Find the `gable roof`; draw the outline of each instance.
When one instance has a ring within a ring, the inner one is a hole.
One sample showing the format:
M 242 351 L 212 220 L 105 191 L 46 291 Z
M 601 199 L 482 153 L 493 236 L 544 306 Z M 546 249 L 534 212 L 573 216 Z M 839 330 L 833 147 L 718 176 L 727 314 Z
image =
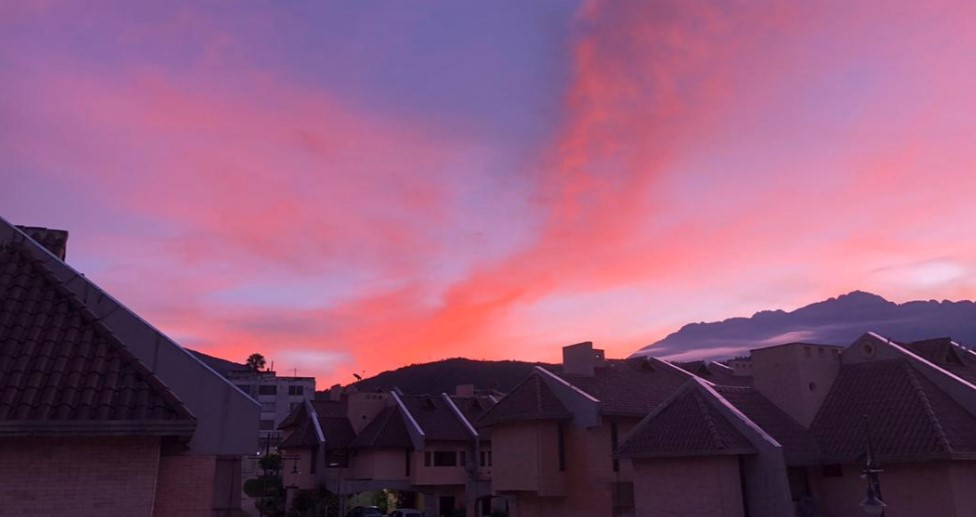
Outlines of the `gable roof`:
M 524 380 L 478 419 L 477 426 L 481 427 L 490 426 L 513 421 L 532 420 L 566 420 L 571 419 L 573 415 L 557 397 L 542 378 L 540 372 L 534 372 Z
M 675 366 L 653 358 L 640 357 L 620 360 L 607 359 L 605 366 L 595 368 L 594 376 L 560 373 L 554 373 L 561 378 L 599 401 L 600 411 L 604 415 L 644 417 L 672 395 L 691 375 Z
M 689 384 L 673 396 L 639 424 L 625 439 L 617 449 L 618 457 L 634 458 L 688 457 L 693 456 L 752 454 L 756 452 L 751 442 L 737 430 L 729 421 L 710 401 L 706 400 L 707 394 L 696 384 Z
M 820 463 L 820 453 L 815 439 L 810 431 L 801 425 L 753 388 L 738 386 L 715 386 L 716 392 L 767 433 L 782 446 L 785 460 L 788 465 L 810 465 Z
M 971 383 L 976 385 L 976 353 L 963 348 L 948 337 L 917 341 L 901 345 L 905 348 L 926 360 Z
M 951 459 L 976 459 L 976 417 L 968 411 L 914 368 L 907 358 L 892 359 L 843 365 L 833 386 L 811 425 L 826 462 L 838 463 L 858 461 L 866 452 L 866 427 L 870 425 L 872 446 L 875 456 L 881 461 L 909 461 Z
M 496 403 L 491 396 L 480 395 L 469 397 L 450 396 L 451 400 L 466 419 L 473 424 L 479 420 L 481 416 L 493 407 Z
M 400 398 L 406 408 L 424 433 L 425 440 L 432 441 L 471 441 L 472 436 L 463 423 L 442 397 L 425 396 L 401 396 Z
M 407 429 L 403 414 L 396 405 L 386 407 L 350 442 L 349 447 L 356 448 L 374 447 L 379 448 L 413 448 L 413 442 Z
M 78 300 L 52 275 L 43 262 L 27 251 L 23 241 L 14 240 L 0 244 L 0 434 L 137 434 L 190 436 L 197 422 L 180 400 L 154 375 Z

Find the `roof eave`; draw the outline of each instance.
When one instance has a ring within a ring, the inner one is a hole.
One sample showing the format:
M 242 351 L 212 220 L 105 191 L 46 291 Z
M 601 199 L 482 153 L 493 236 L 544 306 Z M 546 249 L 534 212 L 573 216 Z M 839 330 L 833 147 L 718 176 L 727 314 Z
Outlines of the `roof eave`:
M 196 422 L 192 420 L 160 421 L 12 421 L 0 422 L 0 436 L 181 436 L 185 437 L 192 436 L 196 428 Z

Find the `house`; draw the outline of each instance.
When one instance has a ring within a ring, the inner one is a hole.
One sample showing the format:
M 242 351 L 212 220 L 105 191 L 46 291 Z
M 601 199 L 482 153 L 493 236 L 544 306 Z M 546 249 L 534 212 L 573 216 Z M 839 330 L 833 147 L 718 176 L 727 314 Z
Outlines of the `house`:
M 15 226 L 0 217 L 0 435 L 0 465 L 0 508 L 11 515 L 232 516 L 240 510 L 240 456 L 254 451 L 260 406 L 235 386 L 65 263 L 67 231 Z
M 588 341 L 563 348 L 562 369 L 551 371 L 541 366 L 478 420 L 479 429 L 490 430 L 493 456 L 492 486 L 495 493 L 511 500 L 511 516 L 578 515 L 635 516 L 632 461 L 613 457 L 619 440 L 694 375 L 667 362 L 652 358 L 609 360 Z
M 406 395 L 396 392 L 367 392 L 331 390 L 329 399 L 308 401 L 289 416 L 281 425 L 285 438 L 281 446 L 286 462 L 290 459 L 303 468 L 285 469 L 285 483 L 306 491 L 324 485 L 331 491 L 346 496 L 381 490 L 393 490 L 400 494 L 402 506 L 420 508 L 430 516 L 451 515 L 460 512 L 475 516 L 489 515 L 493 507 L 490 482 L 491 456 L 490 442 L 475 429 L 469 419 L 486 411 L 495 402 L 491 397 L 475 395 L 472 389 L 463 388 L 455 395 Z
M 642 421 L 621 443 L 616 456 L 633 462 L 636 512 L 693 516 L 779 516 L 788 515 L 838 517 L 865 515 L 859 504 L 875 495 L 885 502 L 887 517 L 925 515 L 976 516 L 976 400 L 976 355 L 947 338 L 900 344 L 869 332 L 847 347 L 794 343 L 754 350 L 748 362 L 752 386 L 724 386 L 698 377 L 691 379 Z M 870 492 L 862 474 L 869 469 L 876 478 Z M 688 485 L 696 487 L 692 497 L 673 497 Z

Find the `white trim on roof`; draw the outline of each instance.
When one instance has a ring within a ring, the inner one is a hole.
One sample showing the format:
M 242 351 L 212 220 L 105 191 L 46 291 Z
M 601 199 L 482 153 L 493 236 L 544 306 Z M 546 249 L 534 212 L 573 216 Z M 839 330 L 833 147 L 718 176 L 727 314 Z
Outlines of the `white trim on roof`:
M 309 416 L 310 417 L 317 435 L 318 441 L 324 444 L 325 440 L 324 434 L 319 422 L 317 412 L 309 399 L 305 399 L 304 403 Z
M 976 391 L 976 385 L 960 377 L 914 353 L 902 346 L 875 334 L 872 332 L 868 332 L 874 337 L 881 340 L 896 351 L 902 353 L 910 359 L 923 364 L 950 378 L 955 380 Z
M 647 356 L 647 361 L 654 361 L 662 364 L 672 369 L 676 372 L 686 377 L 690 378 L 694 378 L 705 383 L 710 386 L 714 386 L 714 384 L 710 381 L 705 380 L 692 373 L 685 370 L 675 365 L 668 361 L 651 356 Z
M 396 391 L 390 391 L 391 395 L 395 402 L 398 406 L 401 411 L 406 415 L 409 421 L 422 438 L 426 436 L 419 424 L 414 418 L 403 402 L 400 398 Z
M 697 377 L 693 379 L 696 382 L 711 395 L 713 399 L 719 403 L 736 417 L 745 425 L 754 431 L 765 441 L 776 447 L 782 447 L 780 443 L 749 418 L 720 394 L 713 388 L 714 385 Z
M 599 403 L 600 401 L 594 397 L 577 387 L 553 373 L 540 366 L 536 365 L 534 368 L 539 372 L 543 373 L 558 382 L 568 387 L 589 400 L 593 402 Z
M 475 429 L 455 404 L 448 394 L 444 393 L 440 393 L 442 397 L 448 405 L 448 406 L 454 413 L 475 439 L 479 437 L 478 433 Z

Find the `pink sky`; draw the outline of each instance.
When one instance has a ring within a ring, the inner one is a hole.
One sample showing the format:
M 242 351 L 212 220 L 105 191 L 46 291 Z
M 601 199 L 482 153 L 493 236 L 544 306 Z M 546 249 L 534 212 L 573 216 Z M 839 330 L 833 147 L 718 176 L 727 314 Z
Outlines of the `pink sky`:
M 283 371 L 316 376 L 324 386 L 408 364 L 455 356 L 554 361 L 565 344 L 592 339 L 612 356 L 624 356 L 689 322 L 722 319 L 771 308 L 789 309 L 857 288 L 897 300 L 976 297 L 976 217 L 969 216 L 976 187 L 976 4 L 966 1 L 808 2 L 628 1 L 575 3 L 554 1 L 475 4 L 398 2 L 225 4 L 8 2 L 0 5 L 0 213 L 11 222 L 69 229 L 68 261 L 183 345 L 238 361 L 259 351 Z

